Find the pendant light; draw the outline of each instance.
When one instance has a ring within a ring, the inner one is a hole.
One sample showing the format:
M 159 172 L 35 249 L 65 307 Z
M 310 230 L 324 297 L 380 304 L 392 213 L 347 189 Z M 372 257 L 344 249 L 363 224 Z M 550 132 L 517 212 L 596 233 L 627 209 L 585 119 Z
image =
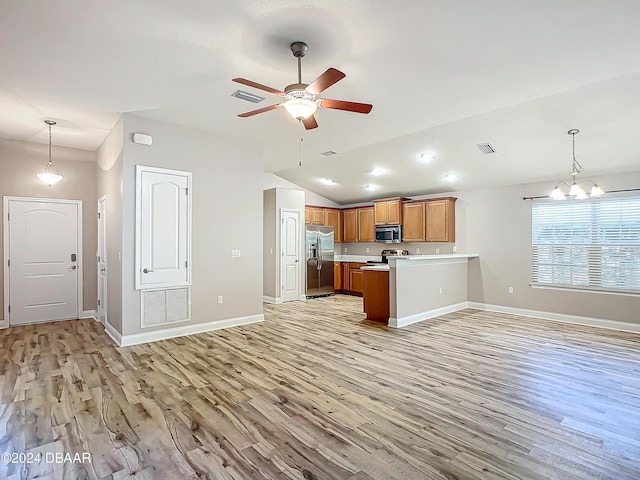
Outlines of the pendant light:
M 589 196 L 577 180 L 577 176 L 583 172 L 583 168 L 576 158 L 575 151 L 575 135 L 579 133 L 579 129 L 570 129 L 567 133 L 572 136 L 572 170 L 570 174 L 572 178 L 570 183 L 566 181 L 562 181 L 555 186 L 549 196 L 555 200 L 562 200 L 566 199 L 566 195 L 560 187 L 562 184 L 569 186 L 569 190 L 568 195 L 574 197 L 578 200 L 600 196 L 606 192 L 601 187 L 589 180 L 585 180 L 582 182 L 590 182 L 592 186 Z
M 50 187 L 63 179 L 63 176 L 53 167 L 52 160 L 51 149 L 52 151 L 52 138 L 51 127 L 57 123 L 52 120 L 44 120 L 44 123 L 48 125 L 49 136 L 48 162 L 46 167 L 43 172 L 37 174 L 37 178 L 39 179 Z

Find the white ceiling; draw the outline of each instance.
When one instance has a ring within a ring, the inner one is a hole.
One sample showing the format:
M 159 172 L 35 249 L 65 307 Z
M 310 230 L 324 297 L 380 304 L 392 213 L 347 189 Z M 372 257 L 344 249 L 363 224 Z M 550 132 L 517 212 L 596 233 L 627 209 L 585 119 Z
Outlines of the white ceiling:
M 0 138 L 47 142 L 44 118 L 55 118 L 54 144 L 95 150 L 123 111 L 255 141 L 263 145 L 265 169 L 343 204 L 397 194 L 429 193 L 566 177 L 571 165 L 571 139 L 565 132 L 572 127 L 582 130 L 576 139 L 578 157 L 588 175 L 640 170 L 640 143 L 634 141 L 640 118 L 640 7 L 638 0 L 579 1 L 515 0 L 462 1 L 292 0 L 189 0 L 132 0 L 43 2 L 39 0 L 4 0 L 0 6 Z M 308 43 L 309 51 L 303 62 L 303 81 L 308 83 L 331 66 L 348 74 L 346 78 L 323 93 L 325 97 L 375 104 L 369 116 L 326 109 L 316 113 L 319 129 L 306 132 L 281 109 L 241 120 L 236 114 L 278 102 L 278 97 L 230 82 L 240 76 L 280 89 L 296 80 L 296 63 L 288 47 L 296 39 Z M 268 97 L 257 106 L 229 96 L 239 88 Z M 427 165 L 416 162 L 416 154 L 426 150 L 436 151 L 436 158 Z M 490 141 L 498 153 L 483 156 L 474 145 Z M 374 179 L 367 173 L 375 166 L 386 166 L 391 174 Z M 317 177 L 330 177 L 339 183 L 330 187 L 317 183 Z M 459 179 L 450 183 L 441 178 L 448 172 L 455 172 Z M 362 189 L 371 182 L 382 186 L 376 193 Z M 339 153 L 331 158 L 319 155 L 328 149 Z M 303 166 L 298 168 L 301 134 Z

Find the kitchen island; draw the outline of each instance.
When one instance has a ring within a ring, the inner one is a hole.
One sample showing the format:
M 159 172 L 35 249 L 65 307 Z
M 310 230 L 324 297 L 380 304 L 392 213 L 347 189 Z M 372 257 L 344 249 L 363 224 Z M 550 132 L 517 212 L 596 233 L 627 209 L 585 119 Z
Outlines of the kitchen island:
M 445 254 L 441 255 L 417 255 L 389 258 L 389 266 L 378 265 L 361 267 L 365 272 L 364 301 L 365 311 L 368 317 L 367 306 L 385 304 L 385 298 L 367 298 L 367 273 L 371 272 L 370 277 L 378 286 L 368 290 L 371 295 L 383 295 L 384 291 L 379 288 L 380 275 L 388 275 L 388 302 L 389 308 L 388 325 L 397 328 L 465 308 L 468 302 L 467 291 L 468 263 L 478 258 L 478 254 Z M 384 321 L 377 311 L 371 313 L 371 320 Z

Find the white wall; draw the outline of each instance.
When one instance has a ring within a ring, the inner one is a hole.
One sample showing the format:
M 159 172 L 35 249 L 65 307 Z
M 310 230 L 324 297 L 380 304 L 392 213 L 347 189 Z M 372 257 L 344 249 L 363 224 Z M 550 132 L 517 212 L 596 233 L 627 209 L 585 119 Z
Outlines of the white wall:
M 123 335 L 140 333 L 140 292 L 134 289 L 135 229 L 135 165 L 145 165 L 193 172 L 192 205 L 192 294 L 191 321 L 180 326 L 262 314 L 262 228 L 263 174 L 260 148 L 250 143 L 193 129 L 124 114 L 124 132 L 122 281 Z M 134 145 L 131 139 L 134 132 L 146 133 L 153 137 L 153 146 Z M 241 250 L 241 258 L 231 258 L 231 249 Z M 145 332 L 168 327 L 145 327 Z M 224 300 L 221 305 L 215 301 L 220 294 Z

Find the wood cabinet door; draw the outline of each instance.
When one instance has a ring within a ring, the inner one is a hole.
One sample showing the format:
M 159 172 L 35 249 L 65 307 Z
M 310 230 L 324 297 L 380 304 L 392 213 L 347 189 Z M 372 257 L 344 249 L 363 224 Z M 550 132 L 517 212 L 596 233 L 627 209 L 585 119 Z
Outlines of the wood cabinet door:
M 347 292 L 350 288 L 350 264 L 347 262 L 342 262 L 341 264 L 342 276 L 341 274 L 342 284 L 341 286 L 343 290 L 347 290 Z
M 374 215 L 375 225 L 383 225 L 387 223 L 387 202 L 381 201 L 383 202 L 374 202 Z
M 394 225 L 398 225 L 402 223 L 401 208 L 401 204 L 400 200 L 390 200 L 386 202 L 387 212 L 387 224 Z
M 425 233 L 426 241 L 437 242 L 451 242 L 455 241 L 455 199 L 451 198 L 450 199 L 434 200 L 425 202 L 426 234 Z
M 313 208 L 312 211 L 312 223 L 315 225 L 325 225 L 325 209 L 317 208 Z
M 364 271 L 359 269 L 359 267 L 355 268 L 350 268 L 350 286 L 349 291 L 362 294 L 364 291 Z
M 334 262 L 334 291 L 341 290 L 342 288 L 342 263 L 340 262 Z
M 311 210 L 313 210 L 309 207 L 305 207 L 305 224 L 310 224 L 311 222 Z
M 358 241 L 357 230 L 357 222 L 358 214 L 357 209 L 348 209 L 343 211 L 343 229 L 342 234 L 343 238 L 343 242 L 354 243 Z
M 375 232 L 374 209 L 373 207 L 366 207 L 364 208 L 358 208 L 358 218 L 357 241 L 360 242 L 375 242 Z
M 402 239 L 406 242 L 425 242 L 425 206 L 424 202 L 418 202 L 416 203 L 408 203 L 403 205 L 403 220 Z
M 327 209 L 325 213 L 325 225 L 330 226 L 334 228 L 334 242 L 338 243 L 342 242 L 342 219 L 341 210 Z

